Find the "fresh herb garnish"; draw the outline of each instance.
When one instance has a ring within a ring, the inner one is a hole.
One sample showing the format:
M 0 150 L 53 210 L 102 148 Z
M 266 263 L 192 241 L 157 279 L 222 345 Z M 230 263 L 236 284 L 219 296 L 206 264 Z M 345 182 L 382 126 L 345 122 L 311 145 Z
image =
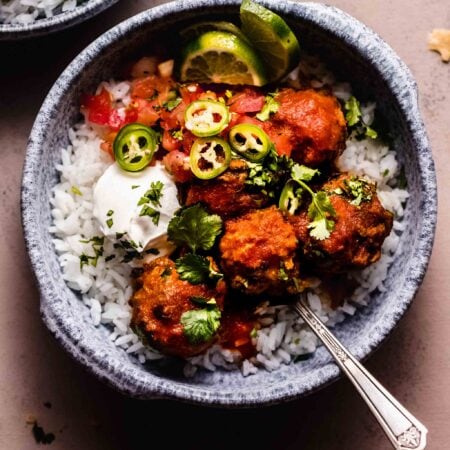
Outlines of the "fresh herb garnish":
M 276 113 L 278 111 L 279 107 L 279 103 L 274 98 L 277 93 L 278 92 L 273 92 L 275 93 L 269 93 L 265 98 L 265 103 L 261 111 L 257 114 L 256 113 L 256 118 L 260 120 L 261 121 L 267 121 L 270 117 L 271 115 Z
M 179 97 L 176 98 L 171 100 L 169 100 L 163 104 L 163 106 L 166 110 L 170 112 L 172 111 L 181 103 L 182 99 Z
M 344 179 L 344 190 L 347 195 L 354 199 L 350 202 L 352 205 L 359 206 L 363 202 L 369 202 L 372 198 L 372 191 L 370 185 L 370 183 L 363 179 L 355 177 L 351 177 L 350 179 Z
M 299 180 L 307 182 L 311 181 L 314 176 L 319 175 L 320 175 L 320 173 L 317 169 L 313 169 L 303 165 L 297 163 L 292 166 L 291 171 L 291 176 L 294 180 L 299 181 Z
M 173 130 L 171 133 L 172 137 L 173 137 L 178 140 L 183 140 L 183 133 L 181 129 L 177 130 Z
M 162 190 L 164 185 L 161 181 L 157 181 L 150 184 L 150 189 L 146 191 L 144 195 L 139 199 L 138 206 L 143 205 L 139 215 L 142 216 L 147 216 L 151 218 L 153 223 L 157 226 L 159 224 L 160 214 L 154 207 L 161 207 L 161 203 L 160 200 L 163 195 Z
M 107 213 L 108 218 L 109 217 L 113 215 L 114 213 L 114 211 L 113 210 L 109 210 Z
M 278 276 L 279 280 L 284 281 L 288 281 L 289 279 L 289 277 L 283 264 L 281 264 L 279 270 Z
M 139 216 L 147 216 L 151 217 L 153 223 L 157 226 L 158 226 L 160 217 L 160 212 L 153 208 L 147 205 L 144 205 L 141 210 Z
M 106 225 L 109 227 L 107 228 L 111 228 L 113 224 L 113 220 L 111 217 L 110 219 L 106 220 Z
M 197 344 L 209 341 L 214 336 L 220 325 L 221 313 L 214 298 L 204 303 L 205 308 L 187 311 L 182 314 L 180 322 L 184 328 L 184 333 L 186 337 L 191 344 Z
M 81 196 L 83 195 L 79 188 L 75 186 L 72 186 L 71 188 L 71 192 L 76 195 Z
M 353 133 L 354 131 L 357 138 L 361 138 L 368 137 L 372 139 L 376 139 L 378 137 L 378 133 L 368 125 L 364 122 L 360 106 L 360 102 L 353 96 L 352 96 L 345 102 L 344 107 L 346 113 L 345 117 L 349 128 L 350 128 Z
M 140 187 L 140 185 L 132 185 L 131 188 L 133 190 Z
M 335 222 L 327 217 L 335 217 L 336 213 L 326 192 L 322 191 L 315 193 L 307 187 L 307 191 L 312 195 L 312 200 L 308 210 L 308 217 L 311 221 L 308 226 L 311 236 L 319 240 L 327 239 L 334 228 Z
M 170 221 L 168 227 L 168 239 L 178 246 L 183 245 L 189 247 L 194 254 L 199 250 L 210 250 L 213 246 L 217 236 L 222 232 L 222 220 L 219 215 L 209 214 L 201 205 L 198 204 L 181 210 Z
M 97 267 L 98 258 L 103 255 L 103 251 L 104 237 L 95 236 L 88 240 L 80 240 L 80 242 L 85 244 L 92 243 L 92 250 L 94 253 L 94 255 L 89 255 L 83 252 L 79 257 L 80 261 L 80 271 L 86 265 L 90 265 L 94 267 Z
M 292 179 L 299 184 L 302 189 L 310 194 L 312 200 L 308 208 L 308 217 L 310 220 L 308 227 L 310 230 L 310 235 L 319 240 L 327 239 L 334 228 L 334 221 L 329 218 L 331 217 L 335 217 L 336 213 L 330 201 L 329 197 L 325 191 L 320 191 L 316 193 L 304 182 L 306 181 L 310 181 L 314 176 L 319 174 L 318 170 L 297 164 L 292 167 L 291 173 Z M 301 195 L 303 191 L 297 192 L 296 195 Z
M 112 254 L 106 257 L 105 258 L 105 262 L 108 262 L 114 259 L 115 258 L 115 254 Z
M 163 195 L 162 190 L 164 185 L 160 180 L 155 182 L 151 182 L 150 187 L 141 198 L 138 203 L 138 206 L 149 203 L 156 207 L 161 207 L 160 199 Z
M 132 240 L 122 239 L 125 233 L 116 233 L 116 237 L 117 241 L 113 245 L 114 248 L 124 250 L 125 254 L 121 262 L 129 262 L 134 259 L 143 259 L 143 254 L 138 251 L 138 247 L 136 243 Z
M 212 266 L 212 262 L 207 258 L 202 256 L 189 253 L 177 259 L 175 263 L 177 272 L 178 272 L 180 279 L 190 282 L 192 284 L 197 284 L 209 282 L 216 282 L 222 278 L 224 275 L 216 271 Z
M 288 176 L 293 165 L 293 161 L 285 156 L 279 156 L 274 147 L 272 147 L 262 163 L 256 163 L 246 162 L 249 168 L 249 172 L 245 183 L 249 188 L 260 192 L 270 198 L 275 198 L 279 191 L 281 182 Z

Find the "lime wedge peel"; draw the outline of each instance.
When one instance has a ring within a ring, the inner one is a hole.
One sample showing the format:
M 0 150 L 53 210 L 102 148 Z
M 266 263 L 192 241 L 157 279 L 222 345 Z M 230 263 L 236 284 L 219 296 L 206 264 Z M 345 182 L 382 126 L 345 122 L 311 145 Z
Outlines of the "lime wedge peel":
M 183 51 L 179 70 L 181 82 L 189 81 L 203 83 L 243 84 L 261 86 L 265 84 L 267 80 L 263 63 L 255 50 L 244 41 L 232 33 L 220 31 L 210 31 L 199 36 L 188 44 Z
M 248 44 L 250 44 L 247 38 L 237 26 L 231 22 L 223 21 L 205 21 L 203 22 L 199 22 L 187 27 L 180 31 L 180 35 L 182 39 L 186 42 L 190 41 L 209 31 L 222 31 L 234 34 Z
M 285 21 L 281 17 L 264 7 L 250 0 L 243 0 L 240 10 L 240 14 L 242 25 L 242 30 L 253 46 L 257 49 L 267 68 L 270 81 L 276 81 L 288 73 L 298 64 L 300 53 L 300 47 L 297 38 Z

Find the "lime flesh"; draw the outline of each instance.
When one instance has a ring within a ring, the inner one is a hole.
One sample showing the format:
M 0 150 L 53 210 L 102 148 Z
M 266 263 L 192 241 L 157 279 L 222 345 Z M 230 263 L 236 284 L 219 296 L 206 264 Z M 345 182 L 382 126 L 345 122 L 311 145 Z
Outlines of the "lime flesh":
M 266 84 L 266 77 L 264 67 L 258 55 L 253 48 L 237 36 L 228 32 L 216 31 L 210 31 L 201 35 L 189 43 L 184 49 L 180 66 L 180 79 L 184 82 L 189 81 L 203 83 L 245 84 L 259 86 Z

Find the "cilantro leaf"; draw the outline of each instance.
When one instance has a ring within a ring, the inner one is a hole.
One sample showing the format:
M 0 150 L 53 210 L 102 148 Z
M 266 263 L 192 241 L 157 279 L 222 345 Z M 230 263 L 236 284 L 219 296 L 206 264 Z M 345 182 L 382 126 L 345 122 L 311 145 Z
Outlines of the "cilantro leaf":
M 336 213 L 327 194 L 323 190 L 313 194 L 312 201 L 308 209 L 308 217 L 311 221 L 308 226 L 311 236 L 319 240 L 327 239 L 334 228 L 334 221 L 329 219 L 328 216 L 335 217 Z
M 360 107 L 360 102 L 353 96 L 351 96 L 345 104 L 344 106 L 346 113 L 345 117 L 348 125 L 349 126 L 351 127 L 357 124 L 360 120 L 362 116 L 361 110 Z
M 81 196 L 83 195 L 79 188 L 76 186 L 72 186 L 71 188 L 71 192 L 76 195 Z
M 161 207 L 160 199 L 163 195 L 162 190 L 164 185 L 160 180 L 155 182 L 151 182 L 150 187 L 141 198 L 138 203 L 138 206 L 149 203 L 156 207 Z
M 207 257 L 202 256 L 189 253 L 184 256 L 177 259 L 175 263 L 177 272 L 182 280 L 190 282 L 192 284 L 198 284 L 210 281 L 217 281 L 223 277 L 223 275 L 213 269 L 211 261 Z
M 279 156 L 276 151 L 273 145 L 262 163 L 254 163 L 246 162 L 249 168 L 249 172 L 245 183 L 249 188 L 260 192 L 270 198 L 275 198 L 280 189 L 280 186 L 283 180 L 289 177 L 290 172 L 293 165 L 293 161 L 285 156 Z
M 83 252 L 79 257 L 80 261 L 80 270 L 82 270 L 85 265 L 90 265 L 94 267 L 97 267 L 98 258 L 103 255 L 104 250 L 103 248 L 104 240 L 104 236 L 95 236 L 88 240 L 80 240 L 80 242 L 86 244 L 90 243 L 92 246 L 92 250 L 94 253 L 94 255 L 89 255 Z
M 375 139 L 378 137 L 378 134 L 375 130 L 370 127 L 366 125 L 365 128 L 365 135 L 370 138 Z
M 183 132 L 180 128 L 179 130 L 173 130 L 171 133 L 172 137 L 173 137 L 178 140 L 183 140 Z
M 169 100 L 163 104 L 163 106 L 166 110 L 170 112 L 172 111 L 181 103 L 182 99 L 179 97 L 176 98 L 171 100 Z
M 361 138 L 368 137 L 372 139 L 376 139 L 378 137 L 378 133 L 363 121 L 360 103 L 353 95 L 348 100 L 344 105 L 344 108 L 346 112 L 345 118 L 350 129 L 355 132 L 357 138 Z
M 144 205 L 141 210 L 139 216 L 149 216 L 152 220 L 153 223 L 157 226 L 159 223 L 160 216 L 160 212 L 151 207 L 147 205 Z
M 217 306 L 216 301 L 212 299 L 206 302 L 205 308 L 186 311 L 181 316 L 180 322 L 184 328 L 184 333 L 186 337 L 191 344 L 197 344 L 209 341 L 214 335 L 220 326 L 221 312 Z
M 372 198 L 372 191 L 370 185 L 370 183 L 363 179 L 352 176 L 350 179 L 344 179 L 344 189 L 346 194 L 354 199 L 350 202 L 352 205 L 359 206 L 363 202 L 369 202 Z
M 297 163 L 295 164 L 294 164 L 291 170 L 291 175 L 294 180 L 299 181 L 311 181 L 312 178 L 316 175 L 320 175 L 320 173 L 317 169 L 313 169 L 303 165 Z
M 277 112 L 279 108 L 279 104 L 274 98 L 277 93 L 278 92 L 273 92 L 275 93 L 269 93 L 265 98 L 265 103 L 261 111 L 257 114 L 256 113 L 256 118 L 260 120 L 261 121 L 266 121 L 270 118 L 271 114 L 273 114 Z
M 197 204 L 196 205 L 183 209 L 175 216 L 170 221 L 168 227 L 168 239 L 176 245 L 183 245 L 188 246 L 194 254 L 199 250 L 210 250 L 213 246 L 217 236 L 222 232 L 222 220 L 219 215 L 209 214 L 201 205 Z

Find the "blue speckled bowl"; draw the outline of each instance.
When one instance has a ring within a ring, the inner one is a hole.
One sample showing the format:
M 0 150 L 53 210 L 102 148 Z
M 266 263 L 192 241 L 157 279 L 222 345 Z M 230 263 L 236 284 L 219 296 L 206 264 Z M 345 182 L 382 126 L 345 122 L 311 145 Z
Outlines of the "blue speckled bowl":
M 30 24 L 25 25 L 19 24 L 12 24 L 0 23 L 0 41 L 11 41 L 39 36 L 47 34 L 67 28 L 84 21 L 94 16 L 117 2 L 119 0 L 90 0 L 85 3 L 79 5 L 74 10 L 61 13 L 48 18 L 42 18 Z
M 294 399 L 318 389 L 338 377 L 339 371 L 324 348 L 320 348 L 308 361 L 287 366 L 270 373 L 263 370 L 244 379 L 239 372 L 203 373 L 193 379 L 184 379 L 178 366 L 150 364 L 144 367 L 111 343 L 104 327 L 94 328 L 87 309 L 64 283 L 48 230 L 51 220 L 49 199 L 51 187 L 58 181 L 55 166 L 60 159 L 60 149 L 68 144 L 67 129 L 78 119 L 78 102 L 80 94 L 118 72 L 122 62 L 154 40 L 165 41 L 164 32 L 173 34 L 176 26 L 207 18 L 237 18 L 239 0 L 184 0 L 151 9 L 127 20 L 101 36 L 80 54 L 59 77 L 42 106 L 31 133 L 24 170 L 22 202 L 25 236 L 30 257 L 41 290 L 41 313 L 46 325 L 65 349 L 88 370 L 122 392 L 140 398 L 173 398 L 200 404 L 238 406 L 262 405 Z M 433 160 L 417 104 L 417 88 L 409 70 L 388 45 L 361 23 L 337 9 L 319 4 L 270 1 L 260 2 L 282 15 L 297 32 L 303 48 L 320 54 L 342 78 L 352 81 L 359 97 L 375 98 L 394 138 L 393 143 L 405 168 L 410 194 L 405 217 L 406 227 L 386 281 L 386 292 L 375 294 L 369 306 L 335 328 L 336 334 L 357 358 L 364 358 L 377 348 L 392 330 L 410 305 L 424 275 L 432 248 L 436 219 L 436 184 Z

